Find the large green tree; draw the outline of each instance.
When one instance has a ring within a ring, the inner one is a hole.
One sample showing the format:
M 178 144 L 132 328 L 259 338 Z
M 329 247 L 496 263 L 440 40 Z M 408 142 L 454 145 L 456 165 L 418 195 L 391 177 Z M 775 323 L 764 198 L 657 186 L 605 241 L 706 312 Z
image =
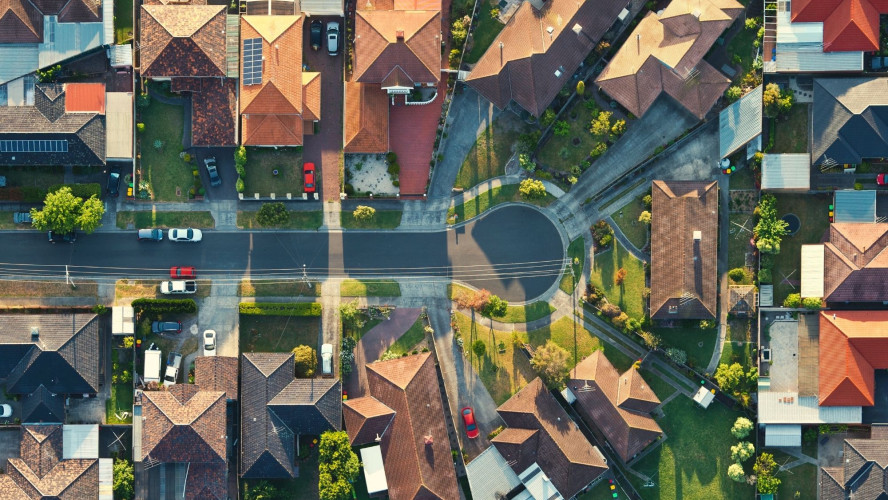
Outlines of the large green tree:
M 310 378 L 314 375 L 317 365 L 317 357 L 315 349 L 306 345 L 299 345 L 292 349 L 292 353 L 294 354 L 295 368 L 295 374 L 297 378 Z
M 116 459 L 113 464 L 113 494 L 115 499 L 123 500 L 127 500 L 134 497 L 134 468 L 132 462 L 122 459 Z
M 360 463 L 357 456 L 351 448 L 347 433 L 343 431 L 329 431 L 321 434 L 319 448 L 319 496 L 321 500 L 346 500 L 351 498 L 352 488 L 351 481 L 356 480 L 360 467 Z
M 78 228 L 87 233 L 93 233 L 101 224 L 101 220 L 104 213 L 104 207 L 101 201 L 93 195 L 86 201 L 73 195 L 70 187 L 64 186 L 56 191 L 48 194 L 44 201 L 44 208 L 40 211 L 33 207 L 31 211 L 33 226 L 39 230 L 49 230 L 61 233 L 69 233 Z
M 560 388 L 566 382 L 569 370 L 568 365 L 569 353 L 557 344 L 550 340 L 547 340 L 546 344 L 535 349 L 531 362 L 532 367 L 538 372 L 540 376 L 549 388 Z

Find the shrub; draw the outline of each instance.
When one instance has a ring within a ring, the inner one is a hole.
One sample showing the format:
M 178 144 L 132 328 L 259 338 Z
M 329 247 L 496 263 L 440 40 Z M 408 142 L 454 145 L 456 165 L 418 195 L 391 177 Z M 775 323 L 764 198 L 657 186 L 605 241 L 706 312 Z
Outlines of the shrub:
M 322 313 L 322 309 L 321 304 L 312 302 L 313 303 L 255 303 L 239 303 L 239 313 L 243 315 L 289 316 L 308 317 L 319 317 Z
M 614 283 L 617 285 L 622 285 L 627 274 L 627 273 L 626 269 L 621 267 L 616 272 L 614 276 Z
M 256 215 L 257 222 L 264 226 L 278 226 L 286 224 L 289 221 L 290 215 L 283 202 L 276 202 L 272 203 L 264 203 Z
M 783 303 L 783 307 L 790 308 L 799 308 L 803 302 L 799 293 L 792 293 L 787 296 Z
M 808 297 L 803 299 L 802 300 L 802 306 L 807 309 L 812 310 L 818 310 L 822 308 L 822 299 L 815 297 Z
M 523 153 L 518 154 L 518 161 L 521 168 L 528 172 L 532 172 L 536 169 L 536 165 L 529 154 Z
M 393 176 L 395 176 L 399 175 L 400 171 L 400 169 L 399 162 L 395 161 L 390 163 L 389 164 L 387 168 L 387 173 Z
M 452 49 L 450 52 L 448 59 L 449 63 L 452 68 L 456 66 L 459 62 L 460 56 L 460 50 L 456 49 Z
M 295 376 L 298 378 L 310 378 L 314 375 L 317 365 L 317 355 L 315 349 L 306 345 L 300 345 L 293 348 L 291 352 L 294 354 L 295 366 Z
M 561 137 L 567 137 L 570 133 L 570 127 L 568 123 L 564 120 L 560 120 L 554 123 L 553 130 L 554 135 Z
M 742 97 L 742 89 L 738 86 L 731 86 L 726 90 L 725 95 L 726 99 L 730 102 L 735 102 Z
M 235 167 L 239 177 L 244 178 L 246 174 L 245 173 L 245 167 L 242 165 L 236 165 Z
M 736 463 L 740 463 L 744 462 L 753 456 L 755 452 L 754 446 L 751 442 L 743 441 L 731 447 L 731 457 Z
M 594 159 L 599 157 L 607 151 L 607 145 L 603 142 L 599 142 L 590 152 L 590 157 Z
M 733 268 L 728 273 L 728 277 L 735 283 L 739 283 L 744 280 L 746 276 L 746 272 L 745 268 Z
M 145 130 L 145 124 L 140 122 L 136 124 L 138 134 L 139 133 L 143 133 Z
M 238 178 L 235 185 L 237 193 L 243 193 L 245 188 L 243 178 L 239 177 Z
M 615 304 L 610 303 L 606 303 L 601 307 L 601 311 L 603 315 L 609 318 L 613 318 L 619 316 L 622 312 L 619 306 Z
M 743 417 L 738 417 L 733 425 L 731 429 L 731 434 L 738 439 L 743 439 L 747 437 L 752 430 L 754 426 L 753 422 L 747 418 Z
M 555 121 L 556 117 L 556 113 L 551 109 L 547 108 L 544 112 L 540 118 L 540 123 L 543 127 L 547 127 Z
M 758 279 L 760 283 L 768 284 L 772 282 L 772 273 L 770 269 L 760 269 L 758 273 Z
M 579 80 L 577 84 L 576 89 L 576 93 L 581 96 L 583 96 L 585 92 L 585 84 L 583 80 Z
M 650 211 L 645 210 L 641 212 L 638 218 L 638 221 L 646 225 L 650 225 L 652 220 L 652 215 Z
M 467 16 L 453 20 L 451 31 L 452 42 L 453 42 L 452 46 L 457 47 L 462 47 L 466 39 L 468 32 L 469 19 Z
M 247 156 L 245 147 L 241 146 L 236 149 L 234 153 L 234 158 L 236 167 L 238 166 L 245 167 L 247 160 Z
M 600 249 L 606 247 L 613 241 L 613 229 L 605 220 L 598 220 L 591 228 L 593 239 L 596 244 Z
M 526 199 L 538 199 L 546 197 L 546 189 L 542 181 L 534 179 L 523 179 L 519 185 L 519 192 L 522 197 Z
M 611 323 L 617 328 L 621 330 L 625 330 L 627 320 L 629 320 L 628 316 L 625 312 L 621 312 L 618 316 L 611 318 Z
M 475 340 L 472 344 L 472 352 L 479 358 L 483 357 L 486 352 L 486 346 L 484 342 L 480 340 Z
M 619 136 L 626 132 L 626 124 L 625 120 L 621 119 L 615 122 L 610 131 L 615 135 Z
M 368 221 L 373 219 L 375 215 L 376 211 L 373 207 L 360 205 L 354 210 L 353 215 L 354 219 L 358 221 Z
M 137 106 L 142 109 L 147 108 L 150 104 L 151 99 L 148 93 L 141 93 L 137 98 Z
M 667 357 L 675 363 L 681 365 L 687 364 L 687 356 L 686 352 L 680 349 L 669 347 L 671 348 L 667 348 L 665 352 Z
M 713 329 L 717 326 L 715 321 L 713 320 L 701 320 L 699 324 L 699 328 L 702 330 Z
M 133 301 L 131 305 L 137 313 L 153 315 L 168 313 L 193 313 L 197 312 L 197 306 L 194 299 L 161 299 L 141 298 Z
M 612 112 L 604 111 L 600 111 L 596 118 L 592 120 L 590 127 L 590 132 L 595 136 L 603 138 L 606 138 L 611 130 L 612 126 L 610 120 L 611 120 Z
M 519 153 L 531 154 L 535 150 L 541 136 L 541 132 L 538 130 L 519 135 L 517 148 Z
M 742 465 L 736 463 L 732 463 L 728 468 L 728 474 L 729 478 L 736 482 L 743 482 L 745 479 L 745 474 Z

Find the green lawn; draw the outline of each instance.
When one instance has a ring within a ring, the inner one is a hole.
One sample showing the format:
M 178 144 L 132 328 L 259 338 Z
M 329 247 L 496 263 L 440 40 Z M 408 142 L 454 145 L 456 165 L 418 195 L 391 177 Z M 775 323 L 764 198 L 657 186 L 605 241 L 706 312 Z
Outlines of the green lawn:
M 626 371 L 635 360 L 627 356 L 610 344 L 604 342 L 581 325 L 576 323 L 566 316 L 549 325 L 526 333 L 529 344 L 536 346 L 544 345 L 550 339 L 573 354 L 574 338 L 574 328 L 576 324 L 577 354 L 577 359 L 581 360 L 590 354 L 595 350 L 602 349 L 609 360 L 621 372 Z M 568 363 L 571 368 L 575 365 L 572 356 Z
M 569 244 L 567 253 L 571 263 L 571 272 L 567 272 L 563 273 L 560 283 L 559 288 L 566 293 L 573 294 L 575 287 L 574 275 L 578 277 L 582 276 L 585 260 L 585 243 L 583 237 L 578 237 Z
M 412 326 L 395 341 L 389 348 L 390 351 L 398 355 L 409 354 L 415 345 L 423 341 L 426 337 L 424 329 L 424 323 L 422 318 L 418 318 Z
M 753 170 L 750 166 L 746 166 L 740 168 L 732 173 L 729 182 L 731 190 L 748 189 L 755 189 L 755 182 Z M 745 157 L 745 148 L 741 149 Z
M 526 126 L 510 113 L 502 113 L 495 120 L 492 125 L 488 126 L 478 137 L 466 156 L 461 166 L 455 182 L 454 187 L 468 189 L 488 179 L 499 176 L 504 175 L 506 163 L 512 154 L 512 148 Z
M 729 218 L 730 223 L 729 230 L 728 269 L 732 269 L 740 267 L 745 267 L 747 249 L 752 249 L 750 242 L 755 224 L 755 219 L 752 213 L 730 213 Z
M 663 401 L 672 394 L 676 392 L 675 387 L 653 372 L 644 368 L 640 368 L 639 371 L 643 378 L 661 401 Z
M 607 480 L 603 479 L 591 489 L 591 490 L 577 497 L 577 500 L 613 500 L 615 499 L 622 500 L 630 498 L 623 490 L 618 483 L 611 485 Z M 617 497 L 613 497 L 614 493 L 616 493 Z
M 612 249 L 595 255 L 593 268 L 590 275 L 590 282 L 604 291 L 608 301 L 619 306 L 629 317 L 640 318 L 644 317 L 644 300 L 642 296 L 642 291 L 645 285 L 645 277 L 642 262 L 627 252 L 618 242 L 614 241 Z M 627 272 L 625 279 L 621 285 L 615 285 L 614 277 L 619 268 L 624 268 Z
M 114 26 L 116 37 L 116 43 L 121 44 L 132 39 L 133 33 L 133 0 L 114 0 Z
M 571 107 L 559 116 L 559 120 L 566 121 L 570 127 L 569 135 L 563 136 L 551 135 L 538 151 L 537 157 L 540 162 L 547 167 L 564 172 L 570 172 L 573 167 L 578 166 L 588 157 L 590 153 L 601 140 L 592 135 L 589 129 L 592 119 L 597 116 L 599 111 L 596 107 L 591 110 L 586 107 L 587 100 L 582 98 L 575 98 Z M 615 121 L 612 117 L 611 122 Z
M 803 464 L 787 470 L 777 472 L 775 476 L 781 481 L 776 497 L 779 499 L 794 499 L 797 491 L 800 499 L 817 499 L 817 484 L 818 471 L 816 466 L 809 464 Z M 784 454 L 780 452 L 774 452 L 775 460 L 779 466 L 795 461 L 796 457 Z
M 530 304 L 522 305 L 508 305 L 506 313 L 503 317 L 494 318 L 497 321 L 507 323 L 524 323 L 537 320 L 546 317 L 553 313 L 556 309 L 548 303 L 544 301 L 538 301 Z M 462 293 L 472 293 L 472 290 L 464 286 L 455 283 L 447 285 L 448 295 L 451 300 L 455 299 L 457 294 Z
M 649 226 L 643 223 L 638 220 L 639 216 L 645 209 L 640 197 L 630 202 L 614 213 L 611 217 L 619 229 L 634 246 L 639 249 L 643 249 L 647 243 Z
M 734 81 L 738 82 L 742 79 L 744 75 L 750 71 L 755 56 L 756 50 L 753 45 L 758 29 L 748 29 L 743 26 L 729 42 L 726 49 L 728 59 L 733 66 L 733 58 L 735 54 L 740 56 L 742 69 L 734 77 Z M 744 20 L 739 20 L 738 22 L 742 24 Z
M 464 57 L 464 61 L 470 64 L 476 63 L 481 57 L 497 36 L 504 26 L 498 19 L 491 17 L 490 13 L 493 8 L 498 8 L 496 0 L 483 0 L 480 3 L 478 16 L 473 26 L 473 43 L 471 50 L 467 51 Z
M 401 296 L 400 286 L 397 281 L 384 279 L 378 280 L 363 280 L 345 279 L 340 286 L 340 294 L 345 297 L 365 297 L 369 296 L 380 297 L 397 297 Z
M 106 423 L 111 424 L 132 424 L 133 400 L 133 383 L 131 381 L 126 383 L 119 383 L 111 385 L 110 397 L 106 402 Z M 118 418 L 117 415 L 122 415 L 124 411 L 130 414 L 125 418 Z M 130 365 L 127 369 L 132 373 L 132 366 Z
M 465 221 L 477 216 L 497 205 L 508 202 L 525 202 L 544 207 L 556 200 L 556 198 L 547 192 L 545 198 L 533 200 L 524 200 L 518 191 L 519 187 L 517 184 L 510 184 L 496 187 L 478 195 L 462 204 L 457 205 L 451 209 L 451 213 L 457 214 L 457 222 Z
M 774 146 L 770 153 L 808 153 L 808 114 L 809 104 L 793 104 L 793 108 L 785 119 L 781 119 L 772 130 L 775 130 Z
M 98 284 L 94 281 L 83 281 L 78 279 L 76 283 L 76 288 L 74 289 L 68 284 L 63 281 L 30 281 L 6 280 L 0 281 L 0 297 L 70 297 L 74 296 L 83 297 L 96 297 L 98 294 Z
M 242 297 L 264 297 L 275 296 L 273 297 L 321 296 L 321 284 L 316 281 L 311 281 L 307 283 L 300 280 L 273 280 L 269 279 L 257 280 L 243 279 L 238 286 L 238 295 Z
M 301 198 L 303 190 L 302 157 L 301 147 L 291 148 L 263 148 L 247 147 L 247 156 L 244 197 L 252 197 L 254 193 L 259 193 L 263 197 L 275 192 L 277 197 L 284 198 L 287 193 L 291 193 L 294 198 Z M 273 170 L 278 170 L 278 176 L 273 174 Z M 320 178 L 320 173 L 316 171 L 316 178 Z
M 353 211 L 342 211 L 340 216 L 341 220 L 341 225 L 343 229 L 393 229 L 398 227 L 401 223 L 402 211 L 398 210 L 376 210 L 374 217 L 368 221 L 359 221 L 354 218 Z
M 716 328 L 703 330 L 699 329 L 699 321 L 693 320 L 687 320 L 683 322 L 677 322 L 678 326 L 671 328 L 652 326 L 651 331 L 662 338 L 665 347 L 673 347 L 684 350 L 688 357 L 688 364 L 692 367 L 705 370 L 709 363 L 719 334 Z
M 36 187 L 45 191 L 52 185 L 64 183 L 64 167 L 58 166 L 25 167 L 21 166 L 0 166 L 0 176 L 6 176 L 6 187 Z
M 275 226 L 271 229 L 317 230 L 323 223 L 323 212 L 319 211 L 308 211 L 288 210 L 289 216 L 288 223 L 281 226 Z M 260 225 L 256 219 L 257 211 L 239 211 L 237 213 L 237 227 L 244 229 L 259 229 L 267 227 Z
M 730 428 L 740 413 L 734 412 L 716 402 L 704 411 L 689 398 L 678 397 L 664 407 L 665 416 L 657 421 L 668 437 L 662 444 L 633 466 L 635 470 L 653 479 L 655 488 L 643 488 L 644 480 L 633 475 L 628 476 L 637 490 L 647 498 L 662 500 L 698 499 L 745 500 L 753 497 L 754 489 L 745 483 L 734 482 L 726 474 L 730 461 L 730 447 L 738 442 L 730 433 Z M 751 473 L 751 459 L 747 464 L 747 473 Z
M 731 364 L 737 362 L 743 366 L 745 371 L 751 369 L 754 359 L 754 346 L 752 343 L 754 340 L 750 320 L 746 319 L 730 318 L 728 325 L 728 337 L 723 348 L 720 363 Z
M 801 244 L 815 244 L 819 242 L 829 228 L 828 213 L 828 205 L 833 202 L 830 195 L 786 194 L 779 193 L 775 195 L 777 199 L 777 216 L 781 217 L 788 213 L 793 213 L 797 215 L 801 222 L 800 230 L 794 235 L 784 237 L 781 244 L 781 253 L 774 256 L 774 268 L 772 273 L 775 284 L 774 289 L 774 305 L 781 305 L 788 294 L 799 292 L 801 250 Z M 785 275 L 791 283 L 783 283 Z
M 239 329 L 240 333 L 240 352 L 289 352 L 298 345 L 307 345 L 317 350 L 320 336 L 321 317 L 274 316 L 240 315 Z
M 142 173 L 142 178 L 150 183 L 154 201 L 188 201 L 188 190 L 194 185 L 194 177 L 192 171 L 198 165 L 185 163 L 178 155 L 184 150 L 182 145 L 183 129 L 183 107 L 163 103 L 153 98 L 148 107 L 140 110 L 142 122 L 145 126 L 145 131 L 138 135 L 141 156 L 139 167 Z M 158 150 L 155 146 L 156 141 L 160 141 L 161 146 Z
M 193 228 L 210 229 L 215 228 L 215 222 L 210 211 L 191 211 L 185 212 L 163 211 L 124 211 L 122 212 L 117 212 L 117 227 L 121 229 L 126 229 L 132 224 L 135 229 L 152 228 L 191 227 Z

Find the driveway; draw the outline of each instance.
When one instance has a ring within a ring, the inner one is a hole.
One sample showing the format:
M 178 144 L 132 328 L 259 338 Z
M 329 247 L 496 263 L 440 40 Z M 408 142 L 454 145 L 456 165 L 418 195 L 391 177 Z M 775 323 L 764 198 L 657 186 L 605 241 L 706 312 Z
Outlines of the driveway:
M 198 314 L 199 340 L 197 355 L 203 355 L 202 336 L 204 331 L 210 329 L 216 331 L 217 355 L 237 357 L 239 353 L 239 326 L 237 283 L 224 282 L 219 284 L 213 283 L 211 295 L 201 300 Z
M 0 466 L 4 471 L 8 470 L 7 461 L 10 458 L 20 458 L 20 452 L 21 431 L 18 425 L 13 427 L 4 427 L 0 428 Z
M 200 173 L 201 182 L 206 191 L 206 199 L 211 201 L 238 200 L 235 184 L 238 176 L 235 168 L 234 159 L 235 147 L 210 147 L 200 148 L 194 147 L 189 149 L 190 153 L 196 157 L 193 161 Z M 215 187 L 211 186 L 208 174 L 204 162 L 204 158 L 215 158 L 219 174 L 222 180 L 222 185 Z
M 367 395 L 368 390 L 366 373 L 364 369 L 365 365 L 378 360 L 382 353 L 387 349 L 413 325 L 421 313 L 421 309 L 413 308 L 396 308 L 391 314 L 388 320 L 377 325 L 364 335 L 358 343 L 355 349 L 355 364 L 351 376 L 346 380 L 345 388 L 350 399 Z

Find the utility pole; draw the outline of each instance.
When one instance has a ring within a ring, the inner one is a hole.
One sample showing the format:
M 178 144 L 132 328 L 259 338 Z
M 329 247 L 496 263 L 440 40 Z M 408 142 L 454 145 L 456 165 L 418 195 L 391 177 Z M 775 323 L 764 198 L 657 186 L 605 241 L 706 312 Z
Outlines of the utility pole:
M 66 284 L 70 285 L 72 289 L 76 289 L 76 285 L 70 277 L 68 266 L 67 264 L 65 267 L 65 274 Z

